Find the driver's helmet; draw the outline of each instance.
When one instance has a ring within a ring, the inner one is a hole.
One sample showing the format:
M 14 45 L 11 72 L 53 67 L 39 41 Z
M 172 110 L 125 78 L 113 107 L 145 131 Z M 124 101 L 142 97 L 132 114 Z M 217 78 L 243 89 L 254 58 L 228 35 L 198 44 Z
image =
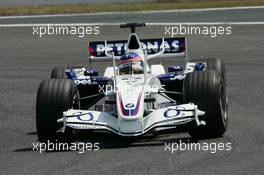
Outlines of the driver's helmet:
M 144 72 L 144 65 L 143 58 L 138 54 L 134 52 L 130 52 L 132 53 L 127 53 L 125 54 L 120 58 L 118 71 L 120 75 L 132 74 L 143 74 Z

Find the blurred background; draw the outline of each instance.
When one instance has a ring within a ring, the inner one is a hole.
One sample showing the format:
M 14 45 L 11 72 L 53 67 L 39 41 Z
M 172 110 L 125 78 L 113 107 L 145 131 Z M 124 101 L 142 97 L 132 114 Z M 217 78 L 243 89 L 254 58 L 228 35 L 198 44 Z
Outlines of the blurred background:
M 0 0 L 0 6 L 4 6 L 9 7 L 7 6 L 12 6 L 37 5 L 53 5 L 70 4 L 91 4 L 110 3 L 129 3 L 146 2 L 150 2 L 155 0 L 10 0 Z
M 228 3 L 233 2 L 247 3 L 251 2 L 253 3 L 260 2 L 262 1 L 264 4 L 264 0 L 11 0 L 0 0 L 0 7 L 22 6 L 29 6 L 48 5 L 61 5 L 80 4 L 102 4 L 125 3 L 154 3 L 181 3 L 188 3 L 195 2 L 193 3 L 202 2 L 216 2 L 214 3 L 224 2 Z

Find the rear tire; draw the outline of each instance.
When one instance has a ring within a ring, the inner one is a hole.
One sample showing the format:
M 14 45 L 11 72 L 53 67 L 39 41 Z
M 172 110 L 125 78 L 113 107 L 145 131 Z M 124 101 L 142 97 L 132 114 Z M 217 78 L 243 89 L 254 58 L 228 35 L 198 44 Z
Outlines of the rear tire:
M 219 75 L 221 76 L 221 82 L 222 80 L 225 85 L 226 79 L 226 75 L 225 64 L 220 58 L 202 58 L 198 59 L 195 59 L 191 61 L 194 62 L 206 62 L 207 65 L 206 70 L 215 70 L 218 74 Z M 225 97 L 226 95 L 226 86 L 224 86 L 223 92 L 225 93 Z M 227 99 L 226 99 L 227 101 L 229 100 Z
M 219 74 L 214 70 L 207 70 L 209 71 L 194 72 L 187 74 L 184 81 L 184 102 L 186 103 L 191 102 L 197 105 L 199 110 L 205 111 L 205 115 L 198 117 L 206 122 L 205 126 L 202 125 L 198 127 L 195 122 L 191 123 L 189 127 L 189 133 L 193 138 L 197 139 L 201 139 L 221 137 L 225 133 L 227 125 L 228 119 L 228 112 L 226 96 L 225 91 L 224 93 L 225 87 L 225 82 Z
M 52 71 L 50 77 L 50 78 L 57 79 L 62 79 L 66 78 L 65 69 L 64 67 L 55 67 Z
M 199 59 L 194 59 L 190 61 L 193 62 L 206 62 L 207 66 L 206 70 L 216 70 L 219 75 L 221 75 L 222 79 L 225 81 L 226 79 L 225 64 L 220 58 L 201 58 Z
M 37 132 L 38 138 L 40 142 L 54 141 L 59 139 L 57 132 L 62 125 L 58 124 L 56 120 L 63 116 L 62 112 L 73 107 L 73 100 L 77 93 L 77 89 L 75 85 L 71 80 L 65 79 L 45 79 L 40 85 L 38 89 L 36 105 L 36 122 Z

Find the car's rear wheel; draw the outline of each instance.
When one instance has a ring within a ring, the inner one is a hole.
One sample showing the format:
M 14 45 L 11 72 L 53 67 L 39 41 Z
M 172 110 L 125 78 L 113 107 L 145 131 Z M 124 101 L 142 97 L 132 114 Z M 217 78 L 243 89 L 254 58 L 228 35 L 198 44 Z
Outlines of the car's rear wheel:
M 50 78 L 57 79 L 62 79 L 66 78 L 65 69 L 64 67 L 57 67 L 53 68 L 53 69 L 51 73 Z
M 207 65 L 206 69 L 209 70 L 216 70 L 219 75 L 221 75 L 222 78 L 225 82 L 226 78 L 225 65 L 223 61 L 219 58 L 201 58 L 199 59 L 194 59 L 190 61 L 193 62 L 205 62 Z
M 71 80 L 65 79 L 45 79 L 40 85 L 38 89 L 36 105 L 36 120 L 37 134 L 40 142 L 47 142 L 48 140 L 53 141 L 59 139 L 57 131 L 62 125 L 58 124 L 56 120 L 63 116 L 63 112 L 73 107 L 73 103 L 74 99 L 77 95 L 77 89 L 75 85 Z
M 200 58 L 198 59 L 193 59 L 192 62 L 206 62 L 207 65 L 206 70 L 214 70 L 220 75 L 222 79 L 221 79 L 225 84 L 226 80 L 226 76 L 225 63 L 221 60 L 223 59 L 217 58 Z M 225 85 L 223 91 L 225 94 L 226 97 L 226 87 Z M 227 101 L 229 100 L 227 99 L 226 99 Z
M 222 78 L 222 76 L 218 74 L 216 70 L 206 70 L 208 71 L 194 72 L 190 73 L 186 75 L 184 82 L 184 102 L 186 103 L 191 102 L 197 105 L 199 109 L 205 112 L 205 115 L 199 116 L 200 119 L 205 121 L 207 125 L 203 126 L 204 125 L 197 126 L 195 122 L 192 122 L 189 127 L 189 133 L 193 138 L 200 139 L 221 137 L 225 133 L 227 125 L 228 119 L 228 115 L 227 100 L 225 90 L 225 82 Z

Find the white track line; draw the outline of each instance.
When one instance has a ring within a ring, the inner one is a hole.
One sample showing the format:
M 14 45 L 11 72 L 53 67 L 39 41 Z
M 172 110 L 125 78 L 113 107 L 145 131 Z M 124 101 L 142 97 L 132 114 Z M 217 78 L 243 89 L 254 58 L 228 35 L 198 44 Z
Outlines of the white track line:
M 121 24 L 119 23 L 41 23 L 36 24 L 32 23 L 33 24 L 0 24 L 0 28 L 4 28 L 27 27 L 38 27 L 59 26 L 118 26 Z M 147 26 L 159 26 L 157 25 L 164 26 L 170 26 L 189 25 L 264 25 L 264 21 L 259 21 L 261 22 L 200 22 L 180 23 L 181 22 L 175 23 L 146 23 Z
M 236 7 L 218 8 L 213 8 L 195 9 L 186 9 L 168 10 L 149 11 L 144 11 L 126 12 L 106 12 L 90 13 L 86 13 L 68 14 L 60 14 L 42 15 L 34 15 L 16 16 L 0 16 L 0 20 L 3 19 L 16 19 L 35 18 L 41 18 L 60 17 L 66 17 L 85 16 L 104 15 L 109 15 L 128 14 L 144 14 L 163 13 L 168 13 L 187 12 L 194 12 L 213 11 L 234 10 L 254 9 L 264 9 L 264 6 L 248 6 L 244 7 Z

